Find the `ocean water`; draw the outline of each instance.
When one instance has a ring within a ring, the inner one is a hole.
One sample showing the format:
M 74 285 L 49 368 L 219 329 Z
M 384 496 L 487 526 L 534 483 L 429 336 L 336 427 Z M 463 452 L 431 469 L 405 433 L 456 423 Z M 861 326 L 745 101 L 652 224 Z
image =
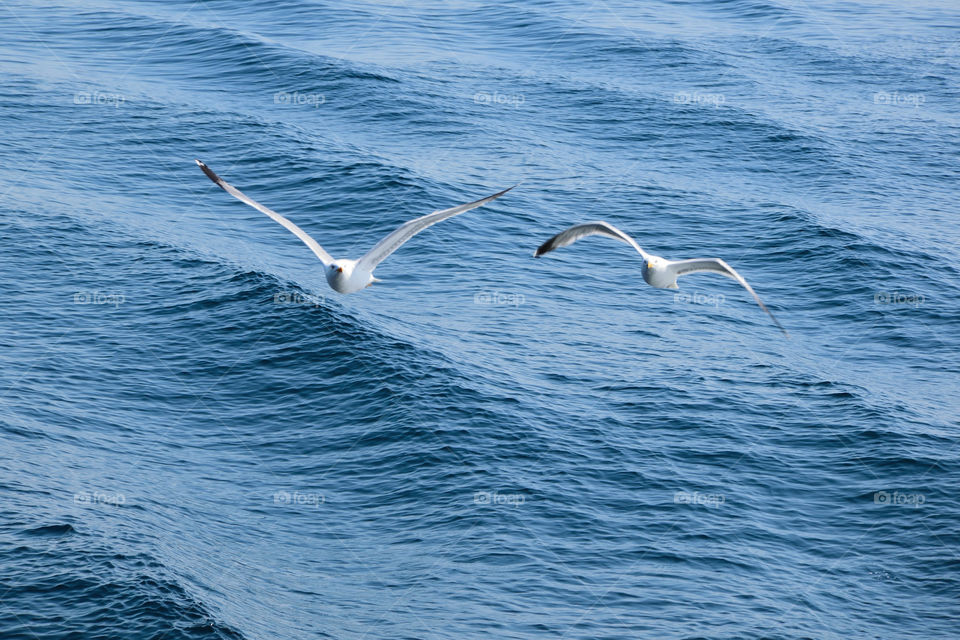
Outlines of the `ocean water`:
M 960 389 L 960 234 L 958 194 L 960 19 L 954 2 L 528 0 L 523 2 L 8 0 L 0 4 L 0 558 L 0 638 L 13 639 L 731 638 L 954 638 L 960 628 Z M 219 190 L 193 164 L 196 157 L 259 201 L 291 217 L 337 257 L 357 257 L 404 220 L 523 183 L 500 200 L 428 229 L 378 267 L 383 283 L 347 297 L 330 291 L 311 252 L 280 226 Z M 686 276 L 677 292 L 648 288 L 630 247 L 594 237 L 536 261 L 532 249 L 567 225 L 604 218 L 666 258 L 721 256 L 742 273 L 792 334 L 787 341 L 736 282 L 709 275 Z

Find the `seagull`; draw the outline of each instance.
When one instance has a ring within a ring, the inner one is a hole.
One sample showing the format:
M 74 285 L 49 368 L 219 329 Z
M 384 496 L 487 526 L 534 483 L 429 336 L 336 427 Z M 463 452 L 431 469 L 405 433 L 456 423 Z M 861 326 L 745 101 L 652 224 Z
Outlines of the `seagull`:
M 756 302 L 770 317 L 783 334 L 789 338 L 789 334 L 776 319 L 745 279 L 724 261 L 718 258 L 702 258 L 672 261 L 645 252 L 632 237 L 605 221 L 594 221 L 573 226 L 552 237 L 535 250 L 534 256 L 539 257 L 556 249 L 567 246 L 582 238 L 593 235 L 603 235 L 630 244 L 639 252 L 643 259 L 642 275 L 645 282 L 656 288 L 669 289 L 678 289 L 677 278 L 684 275 L 701 272 L 715 272 L 736 280 L 751 294 Z
M 226 182 L 201 161 L 195 160 L 203 172 L 216 184 L 231 195 L 268 216 L 290 231 L 309 247 L 324 265 L 324 274 L 328 283 L 335 291 L 345 294 L 361 290 L 380 280 L 372 276 L 377 265 L 389 256 L 412 237 L 435 223 L 480 206 L 497 199 L 515 187 L 510 187 L 495 194 L 473 202 L 434 212 L 406 222 L 381 240 L 368 252 L 358 260 L 344 259 L 335 259 L 321 247 L 317 241 L 290 220 L 257 202 Z

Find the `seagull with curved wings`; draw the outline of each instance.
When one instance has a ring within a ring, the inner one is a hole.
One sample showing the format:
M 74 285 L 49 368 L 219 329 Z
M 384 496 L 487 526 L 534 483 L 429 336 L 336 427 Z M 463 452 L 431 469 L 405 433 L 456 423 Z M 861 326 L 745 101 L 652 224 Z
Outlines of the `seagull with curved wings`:
M 769 316 L 785 336 L 789 335 L 742 276 L 720 258 L 701 258 L 671 261 L 645 252 L 632 237 L 605 221 L 595 221 L 573 226 L 552 237 L 536 249 L 534 256 L 539 257 L 553 250 L 567 246 L 582 238 L 593 235 L 603 235 L 631 245 L 643 258 L 642 276 L 645 282 L 654 287 L 668 289 L 679 289 L 677 282 L 678 277 L 689 274 L 703 272 L 719 273 L 735 280 L 749 292 L 757 303 Z
M 490 202 L 510 191 L 513 187 L 473 202 L 434 212 L 406 222 L 384 238 L 362 257 L 356 260 L 346 259 L 335 259 L 321 247 L 317 241 L 290 220 L 257 202 L 226 182 L 201 161 L 196 159 L 197 164 L 210 179 L 233 197 L 267 215 L 290 231 L 309 247 L 324 265 L 324 274 L 329 285 L 337 292 L 346 294 L 358 291 L 378 281 L 373 275 L 374 268 L 416 234 L 438 222 Z

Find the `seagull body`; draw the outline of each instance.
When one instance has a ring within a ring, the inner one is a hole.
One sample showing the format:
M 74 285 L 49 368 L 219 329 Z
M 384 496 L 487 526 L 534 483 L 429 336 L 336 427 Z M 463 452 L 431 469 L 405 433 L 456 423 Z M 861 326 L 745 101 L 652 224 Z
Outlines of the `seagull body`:
M 366 254 L 357 260 L 347 259 L 335 259 L 328 253 L 307 233 L 287 218 L 260 204 L 223 180 L 200 160 L 196 160 L 197 164 L 212 181 L 232 196 L 265 214 L 289 230 L 308 246 L 324 265 L 324 274 L 329 285 L 336 291 L 344 294 L 356 292 L 380 280 L 372 276 L 374 268 L 416 234 L 440 221 L 485 204 L 505 194 L 514 186 L 487 197 L 473 202 L 434 212 L 406 222 L 379 242 Z
M 789 337 L 787 331 L 783 328 L 745 279 L 724 261 L 718 258 L 703 258 L 673 261 L 647 253 L 627 234 L 606 222 L 596 221 L 573 226 L 552 237 L 540 246 L 534 253 L 536 258 L 556 249 L 567 246 L 582 238 L 593 235 L 603 235 L 626 243 L 634 247 L 643 258 L 642 275 L 644 281 L 655 288 L 668 289 L 678 289 L 677 280 L 680 276 L 694 273 L 707 272 L 719 273 L 735 280 L 749 292 L 757 303 L 770 317 L 785 336 Z

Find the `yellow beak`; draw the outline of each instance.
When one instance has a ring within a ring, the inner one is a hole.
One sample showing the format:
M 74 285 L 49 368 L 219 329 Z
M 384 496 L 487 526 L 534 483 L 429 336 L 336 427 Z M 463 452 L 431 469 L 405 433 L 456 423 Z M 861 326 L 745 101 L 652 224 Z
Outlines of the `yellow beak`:
M 651 269 L 653 268 L 653 264 L 652 262 L 648 262 L 647 265 L 648 268 Z
M 338 267 L 337 270 L 338 273 L 342 273 L 343 272 L 343 268 L 342 267 Z

